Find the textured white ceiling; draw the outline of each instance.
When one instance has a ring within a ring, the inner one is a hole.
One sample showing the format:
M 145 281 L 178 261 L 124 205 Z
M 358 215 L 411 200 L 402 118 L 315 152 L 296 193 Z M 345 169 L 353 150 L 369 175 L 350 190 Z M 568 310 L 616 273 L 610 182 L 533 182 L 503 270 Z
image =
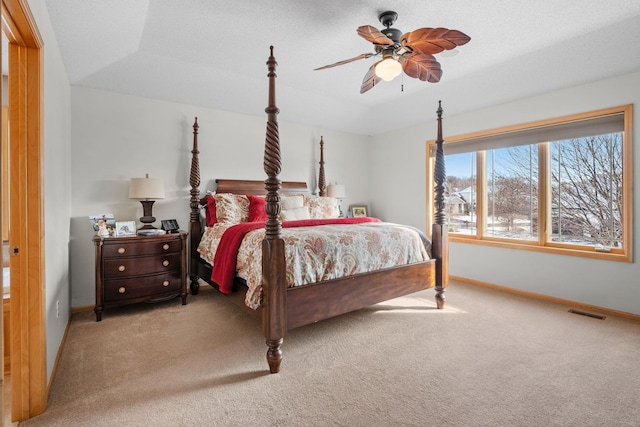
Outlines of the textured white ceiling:
M 255 1 L 239 0 L 45 0 L 71 84 L 122 93 L 259 116 L 263 116 L 267 101 L 266 61 L 272 44 L 278 64 L 277 100 L 280 121 L 290 121 L 362 134 L 377 134 L 432 119 L 440 98 L 448 115 L 502 103 L 569 86 L 640 70 L 640 0 L 535 0 L 523 1 L 419 0 L 390 1 L 299 0 Z M 356 27 L 366 24 L 381 28 L 377 15 L 386 10 L 394 10 L 400 15 L 394 26 L 405 33 L 422 27 L 444 27 L 462 31 L 472 37 L 469 43 L 459 48 L 460 54 L 450 58 L 435 55 L 444 69 L 441 81 L 434 84 L 403 77 L 378 85 L 365 94 L 359 94 L 361 81 L 375 57 L 318 72 L 314 68 L 373 51 L 373 45 L 356 34 Z

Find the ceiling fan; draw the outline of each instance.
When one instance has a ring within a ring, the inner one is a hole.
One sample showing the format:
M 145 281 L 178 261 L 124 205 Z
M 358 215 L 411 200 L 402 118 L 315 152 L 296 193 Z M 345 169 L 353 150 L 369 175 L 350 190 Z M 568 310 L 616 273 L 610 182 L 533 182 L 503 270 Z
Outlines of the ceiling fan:
M 398 17 L 397 13 L 392 11 L 385 11 L 378 16 L 379 21 L 387 28 L 380 30 L 368 25 L 358 27 L 357 32 L 361 37 L 374 44 L 375 53 L 364 53 L 355 57 L 314 69 L 321 70 L 380 55 L 382 59 L 374 63 L 369 69 L 364 78 L 361 86 L 360 93 L 365 93 L 377 84 L 380 80 L 391 81 L 403 71 L 410 77 L 434 83 L 439 81 L 442 75 L 441 67 L 433 55 L 446 50 L 451 50 L 470 41 L 470 37 L 460 31 L 443 28 L 422 28 L 404 34 L 399 30 L 391 27 Z

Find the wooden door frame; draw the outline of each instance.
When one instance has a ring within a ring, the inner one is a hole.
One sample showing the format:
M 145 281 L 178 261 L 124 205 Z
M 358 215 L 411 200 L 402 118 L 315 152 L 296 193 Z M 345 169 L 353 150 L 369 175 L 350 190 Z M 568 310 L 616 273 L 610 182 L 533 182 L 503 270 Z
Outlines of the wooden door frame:
M 9 40 L 9 95 L 10 147 L 10 226 L 11 312 L 11 421 L 25 420 L 45 411 L 48 394 L 47 383 L 44 253 L 43 174 L 43 41 L 26 0 L 2 0 L 2 28 Z M 14 247 L 18 253 L 13 254 Z

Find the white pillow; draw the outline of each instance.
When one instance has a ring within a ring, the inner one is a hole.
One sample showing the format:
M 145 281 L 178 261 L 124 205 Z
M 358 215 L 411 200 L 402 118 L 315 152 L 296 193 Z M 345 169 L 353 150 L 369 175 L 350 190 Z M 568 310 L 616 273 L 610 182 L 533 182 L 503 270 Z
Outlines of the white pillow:
M 291 209 L 283 209 L 280 216 L 282 221 L 302 220 L 306 219 L 310 219 L 310 215 L 308 207 L 304 206 Z
M 297 194 L 295 195 L 281 195 L 281 209 L 286 210 L 303 207 L 305 203 L 304 194 Z

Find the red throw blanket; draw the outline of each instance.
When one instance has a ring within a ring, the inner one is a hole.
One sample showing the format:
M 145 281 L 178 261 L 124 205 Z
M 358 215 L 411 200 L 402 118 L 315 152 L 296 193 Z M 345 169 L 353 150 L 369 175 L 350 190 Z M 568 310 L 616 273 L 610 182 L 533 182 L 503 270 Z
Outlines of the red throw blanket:
M 220 292 L 227 294 L 231 294 L 233 287 L 233 281 L 236 271 L 237 254 L 242 241 L 246 233 L 258 229 L 266 227 L 264 222 L 248 222 L 238 224 L 231 227 L 224 232 L 221 238 L 214 257 L 214 263 L 211 276 L 211 280 L 218 284 Z M 283 228 L 315 226 L 333 224 L 355 224 L 371 222 L 380 222 L 378 218 L 364 217 L 352 218 L 314 219 L 304 220 L 286 221 L 281 224 Z

